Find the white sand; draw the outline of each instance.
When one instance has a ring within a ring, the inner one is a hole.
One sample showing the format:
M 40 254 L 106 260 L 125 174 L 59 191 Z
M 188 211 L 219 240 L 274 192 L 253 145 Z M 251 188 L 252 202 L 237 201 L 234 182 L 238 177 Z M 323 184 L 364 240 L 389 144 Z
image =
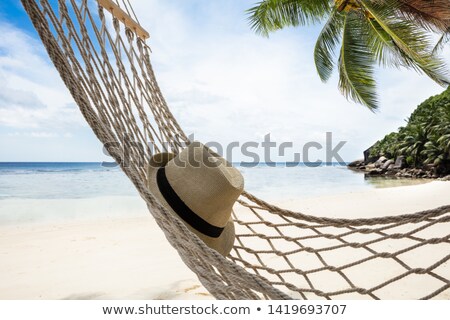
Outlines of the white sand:
M 9 210 L 28 208 L 32 211 L 46 210 L 52 212 L 51 216 L 62 214 L 78 217 L 76 222 L 39 223 L 4 226 L 0 228 L 0 299 L 187 299 L 204 298 L 209 295 L 189 269 L 184 266 L 175 250 L 169 245 L 140 198 L 104 197 L 105 198 L 70 200 L 4 200 L 5 204 L 0 203 L 0 213 L 5 207 Z M 131 208 L 130 212 L 131 218 L 98 218 L 94 220 L 79 219 L 78 211 L 98 216 L 117 216 L 117 211 L 124 210 L 128 211 L 127 206 Z
M 199 299 L 212 298 L 169 245 L 149 214 L 142 200 L 129 197 L 103 198 L 71 200 L 0 200 L 0 295 L 0 299 Z M 432 182 L 427 184 L 369 191 L 294 201 L 283 201 L 282 206 L 308 213 L 336 217 L 368 217 L 400 214 L 432 208 L 450 203 L 450 182 Z M 29 222 L 27 214 L 47 212 L 49 218 Z M 5 219 L 5 212 L 16 215 L 24 222 L 19 224 Z M 72 217 L 70 221 L 54 220 L 63 214 Z M 119 217 L 126 211 L 130 218 Z M 93 216 L 88 221 L 84 216 Z
M 286 200 L 276 204 L 288 209 L 295 210 L 314 215 L 318 215 L 330 217 L 352 218 L 361 217 L 374 217 L 403 214 L 411 213 L 450 204 L 450 182 L 438 181 L 434 181 L 430 183 L 400 187 L 375 189 L 370 191 L 348 193 L 341 195 L 324 196 L 316 198 L 297 200 Z

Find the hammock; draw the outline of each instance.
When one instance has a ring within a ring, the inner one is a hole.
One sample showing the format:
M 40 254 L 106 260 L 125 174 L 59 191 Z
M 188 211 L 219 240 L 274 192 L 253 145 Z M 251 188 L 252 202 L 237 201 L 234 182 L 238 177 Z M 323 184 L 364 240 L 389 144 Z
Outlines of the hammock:
M 150 60 L 150 49 L 145 41 L 149 36 L 139 23 L 129 2 L 105 0 L 94 1 L 80 0 L 21 0 L 52 61 L 92 130 L 134 185 L 169 242 L 178 252 L 182 260 L 197 276 L 205 288 L 217 299 L 324 299 L 449 298 L 450 288 L 450 205 L 417 213 L 377 218 L 355 219 L 342 219 L 313 216 L 278 208 L 244 191 L 233 211 L 236 228 L 236 240 L 232 252 L 225 258 L 207 246 L 182 223 L 161 206 L 147 188 L 146 167 L 152 154 L 163 151 L 177 152 L 189 142 L 187 137 L 170 111 L 157 83 Z M 417 259 L 430 249 L 427 262 Z

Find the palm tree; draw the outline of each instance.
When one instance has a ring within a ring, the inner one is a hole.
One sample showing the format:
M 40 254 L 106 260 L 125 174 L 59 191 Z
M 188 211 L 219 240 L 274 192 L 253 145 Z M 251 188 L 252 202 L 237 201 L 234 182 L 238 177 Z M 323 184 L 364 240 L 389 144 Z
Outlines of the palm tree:
M 437 167 L 441 165 L 446 162 L 449 158 L 450 154 L 450 134 L 449 134 L 438 138 L 438 137 L 433 135 L 429 139 L 425 144 L 421 154 L 425 157 L 424 164 L 431 164 Z
M 406 136 L 403 141 L 400 145 L 400 153 L 401 153 L 407 156 L 411 156 L 413 160 L 413 166 L 417 168 L 421 160 L 421 156 L 423 156 L 423 151 L 427 142 L 429 141 L 430 126 L 426 124 L 421 125 L 416 125 L 410 126 L 409 130 L 409 135 Z
M 322 81 L 328 81 L 336 64 L 334 55 L 338 55 L 337 66 L 339 73 L 339 88 L 345 97 L 375 110 L 378 106 L 374 76 L 374 67 L 376 63 L 384 66 L 405 67 L 424 73 L 442 86 L 449 84 L 444 61 L 433 51 L 428 31 L 422 27 L 444 28 L 445 15 L 439 14 L 433 15 L 425 10 L 424 2 L 433 2 L 435 1 L 399 0 L 263 0 L 256 6 L 248 10 L 251 26 L 256 32 L 266 36 L 271 32 L 290 26 L 297 26 L 318 23 L 327 20 L 317 40 L 314 52 L 314 58 L 318 74 Z
M 434 31 L 443 33 L 435 46 L 434 51 L 442 48 L 444 44 L 450 41 L 450 0 L 400 0 L 402 3 L 400 13 L 408 18 L 413 19 L 424 28 Z
M 447 31 L 450 26 L 450 0 L 400 0 L 401 4 L 400 9 L 400 13 L 406 16 L 414 19 L 423 26 L 427 28 L 435 29 L 443 31 Z

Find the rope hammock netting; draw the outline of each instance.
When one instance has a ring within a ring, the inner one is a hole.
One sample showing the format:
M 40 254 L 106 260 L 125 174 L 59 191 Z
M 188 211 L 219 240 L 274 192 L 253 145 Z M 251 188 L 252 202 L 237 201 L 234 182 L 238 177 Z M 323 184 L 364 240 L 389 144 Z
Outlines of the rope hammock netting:
M 208 247 L 181 222 L 167 211 L 148 190 L 146 168 L 150 158 L 155 152 L 168 151 L 177 154 L 189 141 L 169 109 L 155 78 L 150 59 L 150 49 L 146 43 L 148 34 L 141 26 L 129 2 L 105 0 L 21 0 L 51 59 L 86 120 L 96 135 L 132 182 L 170 243 L 178 252 L 183 261 L 197 276 L 206 289 L 217 299 L 390 299 L 395 298 L 428 299 L 432 298 L 449 299 L 450 289 L 450 205 L 417 213 L 377 218 L 353 219 L 340 219 L 313 216 L 278 208 L 244 191 L 233 210 L 236 234 L 233 250 L 226 258 Z M 418 259 L 426 250 L 433 250 L 432 259 Z

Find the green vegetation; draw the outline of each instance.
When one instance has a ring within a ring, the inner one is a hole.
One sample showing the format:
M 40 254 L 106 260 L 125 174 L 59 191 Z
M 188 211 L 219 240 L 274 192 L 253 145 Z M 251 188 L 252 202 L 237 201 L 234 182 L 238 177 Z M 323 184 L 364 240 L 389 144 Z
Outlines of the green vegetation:
M 434 96 L 428 99 L 418 106 L 408 119 L 406 126 L 399 128 L 398 132 L 392 132 L 376 143 L 371 149 L 370 155 L 374 157 L 384 156 L 388 158 L 394 159 L 398 156 L 402 155 L 406 157 L 407 166 L 417 168 L 426 165 L 435 166 L 440 173 L 449 173 L 450 169 L 450 87 L 440 95 Z
M 336 66 L 339 72 L 339 88 L 344 96 L 373 110 L 378 107 L 374 74 L 375 64 L 397 68 L 404 67 L 424 73 L 441 85 L 448 85 L 447 71 L 442 59 L 437 56 L 430 39 L 430 30 L 446 33 L 450 25 L 450 7 L 447 1 L 431 1 L 403 0 L 264 0 L 248 11 L 251 25 L 256 32 L 266 36 L 271 32 L 290 26 L 298 26 L 326 22 L 317 40 L 314 53 L 316 68 L 322 81 L 327 82 Z M 443 36 L 440 43 L 444 43 L 447 38 Z

